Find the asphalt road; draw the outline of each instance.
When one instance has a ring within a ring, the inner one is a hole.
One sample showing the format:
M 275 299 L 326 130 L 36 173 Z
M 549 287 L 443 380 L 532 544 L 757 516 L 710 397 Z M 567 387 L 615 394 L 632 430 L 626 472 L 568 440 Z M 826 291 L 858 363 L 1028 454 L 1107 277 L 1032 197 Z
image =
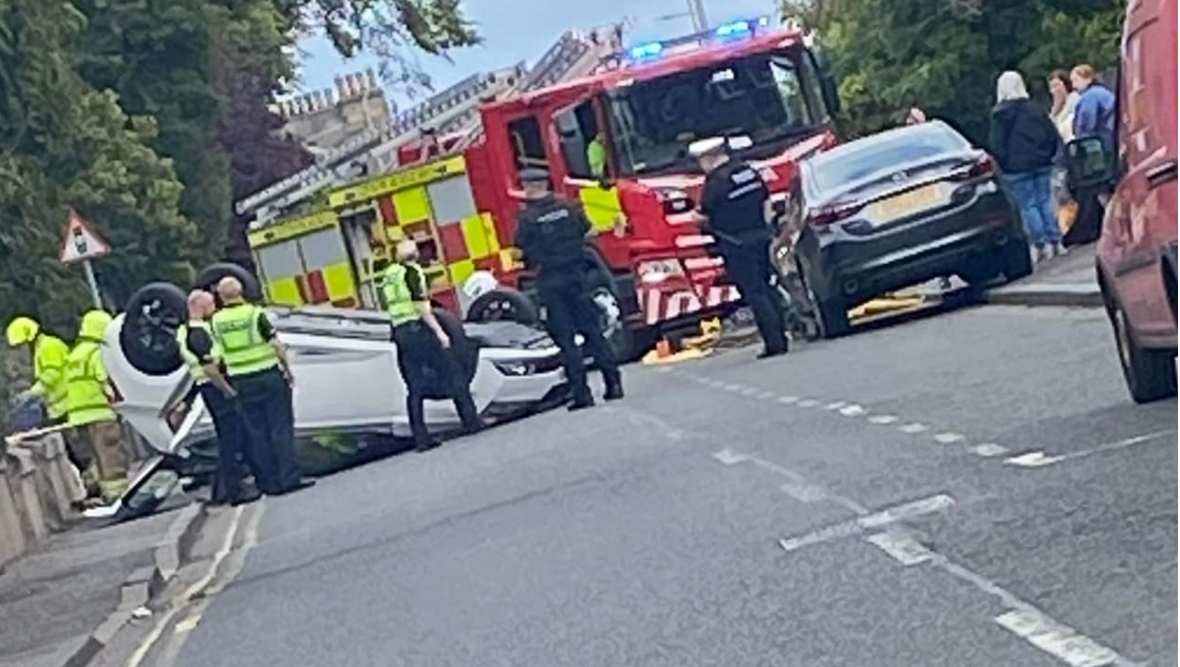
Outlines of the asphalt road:
M 1097 311 L 987 307 L 951 312 L 801 348 L 782 359 L 755 362 L 749 349 L 667 369 L 632 367 L 625 402 L 576 414 L 552 412 L 489 431 L 425 455 L 400 456 L 336 475 L 300 495 L 266 501 L 245 566 L 176 634 L 180 667 L 523 666 L 935 666 L 1177 664 L 1177 404 L 1134 406 L 1123 388 L 1107 325 Z

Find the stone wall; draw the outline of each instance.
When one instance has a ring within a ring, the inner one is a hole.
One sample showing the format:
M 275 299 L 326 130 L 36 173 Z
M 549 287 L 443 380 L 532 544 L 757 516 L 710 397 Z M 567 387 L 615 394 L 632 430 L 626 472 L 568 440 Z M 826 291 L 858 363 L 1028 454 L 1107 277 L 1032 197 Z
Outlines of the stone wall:
M 0 568 L 35 547 L 50 534 L 64 529 L 78 517 L 73 506 L 85 496 L 77 474 L 67 457 L 65 441 L 59 428 L 7 439 L 0 447 Z

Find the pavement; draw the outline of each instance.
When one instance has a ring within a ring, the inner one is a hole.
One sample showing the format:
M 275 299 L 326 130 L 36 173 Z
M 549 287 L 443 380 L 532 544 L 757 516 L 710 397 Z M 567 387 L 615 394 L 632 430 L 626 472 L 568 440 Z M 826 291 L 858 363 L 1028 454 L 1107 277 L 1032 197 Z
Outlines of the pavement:
M 998 304 L 1037 306 L 1101 307 L 1103 303 L 1096 276 L 1094 244 L 1071 248 L 1068 254 L 1039 263 L 1033 274 L 1023 279 L 989 291 L 988 302 Z
M 16 561 L 0 573 L 0 667 L 73 667 L 88 662 L 121 625 L 129 621 L 134 609 L 141 606 L 174 575 L 182 558 L 182 538 L 199 528 L 199 506 L 191 505 L 175 511 L 167 511 L 132 522 L 114 525 L 102 520 L 86 520 L 67 532 L 49 538 L 38 550 Z
M 627 368 L 627 399 L 580 413 L 553 411 L 453 442 L 427 454 L 397 456 L 328 477 L 304 492 L 210 515 L 202 559 L 183 590 L 161 599 L 151 623 L 135 625 L 116 643 L 132 657 L 100 656 L 101 664 L 141 667 L 566 665 L 577 666 L 932 666 L 1172 665 L 1177 663 L 1177 401 L 1137 406 L 1127 397 L 1106 318 L 1098 309 L 991 306 L 933 310 L 864 328 L 847 338 L 799 346 L 785 357 L 757 362 L 747 347 L 672 366 Z

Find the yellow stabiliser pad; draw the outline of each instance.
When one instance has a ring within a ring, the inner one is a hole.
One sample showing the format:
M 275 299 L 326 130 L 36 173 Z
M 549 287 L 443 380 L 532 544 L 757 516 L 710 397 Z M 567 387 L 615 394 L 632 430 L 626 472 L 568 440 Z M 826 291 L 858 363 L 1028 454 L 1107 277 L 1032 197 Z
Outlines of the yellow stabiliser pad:
M 642 363 L 646 365 L 657 365 L 675 363 L 703 358 L 713 353 L 712 349 L 688 348 L 664 357 L 659 357 L 658 351 L 654 349 L 648 352 L 642 359 Z
M 890 312 L 908 310 L 922 306 L 925 302 L 922 296 L 888 296 L 869 301 L 849 311 L 849 318 L 853 319 Z

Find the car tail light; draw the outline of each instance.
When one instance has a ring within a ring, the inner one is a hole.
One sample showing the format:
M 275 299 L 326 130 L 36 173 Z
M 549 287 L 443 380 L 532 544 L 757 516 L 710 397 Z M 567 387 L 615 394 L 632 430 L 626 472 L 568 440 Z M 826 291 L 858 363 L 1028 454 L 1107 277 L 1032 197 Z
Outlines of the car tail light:
M 815 226 L 827 226 L 854 216 L 864 208 L 864 203 L 854 203 L 852 204 L 841 204 L 818 209 L 810 213 L 808 217 L 808 223 Z
M 964 181 L 977 179 L 994 174 L 996 170 L 996 164 L 989 155 L 983 154 L 972 162 L 956 168 L 949 174 L 948 179 L 954 181 Z

